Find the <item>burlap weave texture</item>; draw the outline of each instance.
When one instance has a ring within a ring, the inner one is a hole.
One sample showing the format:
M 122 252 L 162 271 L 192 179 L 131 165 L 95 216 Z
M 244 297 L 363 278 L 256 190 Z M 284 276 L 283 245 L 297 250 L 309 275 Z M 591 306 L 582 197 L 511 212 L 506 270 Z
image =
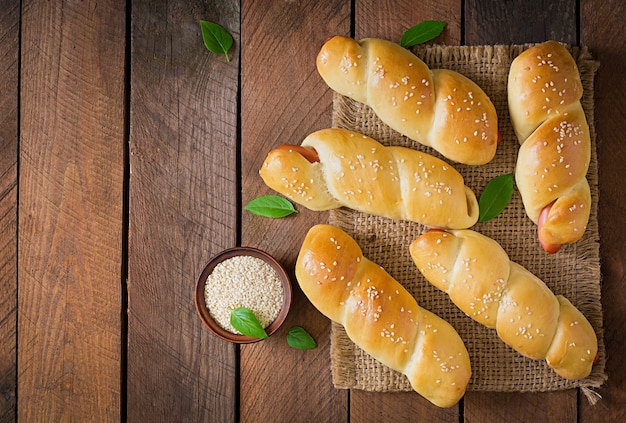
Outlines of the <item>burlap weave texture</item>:
M 420 305 L 450 322 L 457 330 L 467 346 L 472 364 L 472 376 L 467 390 L 531 392 L 550 391 L 581 387 L 591 399 L 594 388 L 599 387 L 606 379 L 600 291 L 600 266 L 597 216 L 598 194 L 598 176 L 593 106 L 594 78 L 598 65 L 585 49 L 568 47 L 579 67 L 584 90 L 583 105 L 591 131 L 592 155 L 588 176 L 592 194 L 592 207 L 590 221 L 583 239 L 577 243 L 563 247 L 559 253 L 551 255 L 544 253 L 537 240 L 536 227 L 525 214 L 520 195 L 515 191 L 511 202 L 499 217 L 487 222 L 476 224 L 473 229 L 498 241 L 513 261 L 518 262 L 543 280 L 555 293 L 564 295 L 583 312 L 597 332 L 599 344 L 599 360 L 588 379 L 572 381 L 561 378 L 544 362 L 527 359 L 503 343 L 494 331 L 473 321 L 457 308 L 446 295 L 432 286 L 423 278 L 410 258 L 408 247 L 426 228 L 419 224 L 392 220 L 343 209 L 331 211 L 329 221 L 352 235 L 362 248 L 364 255 L 384 268 L 414 295 Z M 413 51 L 432 68 L 445 68 L 457 71 L 473 80 L 489 95 L 498 112 L 498 126 L 504 138 L 493 160 L 484 166 L 453 165 L 464 177 L 467 185 L 479 196 L 489 180 L 496 176 L 514 172 L 519 145 L 509 119 L 506 87 L 511 60 L 530 45 L 514 46 L 420 46 Z M 331 365 L 335 387 L 374 391 L 412 391 L 405 376 L 390 369 L 375 360 L 351 342 L 340 325 L 333 323 L 331 338 Z M 337 94 L 333 103 L 333 126 L 357 131 L 378 140 L 385 145 L 401 145 L 427 152 L 448 161 L 432 149 L 420 145 L 399 134 L 380 121 L 369 107 Z

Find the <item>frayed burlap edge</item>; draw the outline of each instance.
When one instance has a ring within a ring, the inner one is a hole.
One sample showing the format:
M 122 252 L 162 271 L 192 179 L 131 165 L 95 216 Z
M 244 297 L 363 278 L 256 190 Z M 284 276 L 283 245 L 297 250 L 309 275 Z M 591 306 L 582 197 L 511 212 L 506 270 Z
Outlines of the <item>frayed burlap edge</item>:
M 352 235 L 362 247 L 365 255 L 385 268 L 415 296 L 419 304 L 449 321 L 464 339 L 472 360 L 473 374 L 467 390 L 510 392 L 545 392 L 579 387 L 592 404 L 600 398 L 596 391 L 606 380 L 600 287 L 601 279 L 597 214 L 598 200 L 598 178 L 594 108 L 594 77 L 599 66 L 586 49 L 567 46 L 578 64 L 584 89 L 582 102 L 591 131 L 592 154 L 588 177 L 592 192 L 592 211 L 585 236 L 578 243 L 565 247 L 557 255 L 545 255 L 536 242 L 536 228 L 525 215 L 520 197 L 517 192 L 506 210 L 494 221 L 478 224 L 472 228 L 499 241 L 511 258 L 542 278 L 555 293 L 563 294 L 583 312 L 594 328 L 598 337 L 599 359 L 588 378 L 577 381 L 566 380 L 555 374 L 545 362 L 527 359 L 502 343 L 493 330 L 485 328 L 463 315 L 445 295 L 428 284 L 415 268 L 408 253 L 408 244 L 426 228 L 416 223 L 394 221 L 344 209 L 331 211 L 328 221 Z M 466 179 L 466 183 L 478 194 L 493 176 L 513 171 L 519 146 L 509 121 L 506 97 L 506 82 L 511 61 L 531 44 L 510 46 L 445 46 L 417 47 L 413 51 L 432 68 L 450 68 L 468 76 L 484 89 L 496 106 L 499 118 L 499 128 L 505 138 L 493 161 L 485 166 L 473 167 L 454 164 Z M 383 392 L 412 391 L 407 378 L 376 361 L 350 341 L 341 325 L 333 323 L 331 334 L 331 365 L 333 382 L 336 387 Z M 401 145 L 421 150 L 440 157 L 438 153 L 402 136 L 380 121 L 369 107 L 335 93 L 333 104 L 333 126 L 351 129 L 373 137 L 386 145 Z

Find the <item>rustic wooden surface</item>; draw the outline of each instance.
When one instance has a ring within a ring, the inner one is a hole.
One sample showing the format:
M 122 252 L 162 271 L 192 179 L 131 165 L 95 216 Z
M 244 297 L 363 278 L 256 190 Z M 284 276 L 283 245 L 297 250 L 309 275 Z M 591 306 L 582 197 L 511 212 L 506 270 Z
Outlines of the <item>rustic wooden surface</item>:
M 21 21 L 18 206 L 17 358 L 17 416 L 20 421 L 67 420 L 78 415 L 95 422 L 119 418 L 121 374 L 120 348 L 122 344 L 121 279 L 124 183 L 125 6 L 116 1 L 102 1 L 97 4 L 26 2 L 22 5 Z
M 626 200 L 624 194 L 626 80 L 621 75 L 626 66 L 626 7 L 621 0 L 533 1 L 426 0 L 286 1 L 227 0 L 50 2 L 27 0 L 0 2 L 0 332 L 0 422 L 77 421 L 175 421 L 266 422 L 333 421 L 525 422 L 530 421 L 589 422 L 626 421 L 626 371 L 622 363 L 626 342 L 622 332 L 626 325 Z M 301 241 L 310 226 L 327 220 L 327 214 L 301 210 L 297 215 L 275 220 L 251 215 L 242 206 L 258 195 L 272 192 L 261 182 L 257 171 L 267 151 L 280 143 L 299 143 L 308 133 L 331 125 L 332 94 L 315 71 L 314 58 L 323 41 L 331 35 L 376 36 L 398 41 L 405 28 L 425 19 L 442 19 L 449 24 L 436 42 L 452 45 L 507 44 L 555 40 L 587 47 L 601 64 L 596 80 L 596 123 L 600 178 L 600 224 L 603 304 L 608 381 L 599 391 L 603 398 L 593 407 L 578 390 L 536 394 L 468 393 L 458 405 L 442 411 L 414 393 L 380 393 L 333 389 L 330 370 L 329 321 L 316 311 L 295 285 L 293 305 L 284 328 L 265 342 L 239 347 L 220 341 L 202 327 L 194 310 L 192 288 L 205 262 L 220 250 L 236 245 L 256 246 L 273 254 L 291 273 Z M 229 61 L 204 49 L 198 20 L 218 21 L 235 36 Z M 303 324 L 320 345 L 310 352 L 291 349 L 284 340 L 288 327 Z
M 16 417 L 17 335 L 17 195 L 18 156 L 19 76 L 19 38 L 20 8 L 18 2 L 1 7 L 0 16 L 0 79 L 0 287 L 0 361 L 0 421 L 14 421 Z
M 216 340 L 203 328 L 195 312 L 192 293 L 193 282 L 210 256 L 237 243 L 237 110 L 239 42 L 231 53 L 231 62 L 204 53 L 198 20 L 208 18 L 218 21 L 239 38 L 239 5 L 233 1 L 156 2 L 147 0 L 132 2 L 130 55 L 129 214 L 128 267 L 128 292 L 127 417 L 129 421 L 152 421 L 157 416 L 171 416 L 178 421 L 231 421 L 236 417 L 237 365 L 235 347 Z

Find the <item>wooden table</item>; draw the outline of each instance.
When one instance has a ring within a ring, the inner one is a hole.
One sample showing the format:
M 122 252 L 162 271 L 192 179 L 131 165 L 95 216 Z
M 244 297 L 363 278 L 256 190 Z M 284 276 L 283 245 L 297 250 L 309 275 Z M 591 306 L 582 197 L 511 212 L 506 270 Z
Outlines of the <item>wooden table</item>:
M 51 1 L 3 1 L 0 14 L 0 285 L 0 421 L 265 422 L 497 421 L 626 422 L 625 318 L 626 208 L 624 181 L 626 111 L 626 6 L 622 0 L 541 1 L 457 0 L 419 1 L 251 1 Z M 280 143 L 298 143 L 309 133 L 331 125 L 331 93 L 317 73 L 313 62 L 321 43 L 331 35 L 376 36 L 398 41 L 405 29 L 425 19 L 439 19 L 449 23 L 437 42 L 451 45 L 510 44 L 555 40 L 588 47 L 601 66 L 596 77 L 596 120 L 600 175 L 600 223 L 603 301 L 608 381 L 599 391 L 603 399 L 594 407 L 576 390 L 552 393 L 518 394 L 468 392 L 458 406 L 439 410 L 415 393 L 376 393 L 333 389 L 330 370 L 329 321 L 315 310 L 297 287 L 288 321 L 277 335 L 258 344 L 236 347 L 211 335 L 199 322 L 192 299 L 194 282 L 206 261 L 222 249 L 242 244 L 270 251 L 291 272 L 304 234 L 313 224 L 326 221 L 328 214 L 310 212 L 299 206 L 299 215 L 275 220 L 250 215 L 242 206 L 258 195 L 270 192 L 257 175 L 265 153 Z M 235 36 L 230 62 L 204 49 L 198 20 L 218 21 Z M 289 349 L 284 339 L 288 327 L 303 324 L 320 344 L 314 351 Z

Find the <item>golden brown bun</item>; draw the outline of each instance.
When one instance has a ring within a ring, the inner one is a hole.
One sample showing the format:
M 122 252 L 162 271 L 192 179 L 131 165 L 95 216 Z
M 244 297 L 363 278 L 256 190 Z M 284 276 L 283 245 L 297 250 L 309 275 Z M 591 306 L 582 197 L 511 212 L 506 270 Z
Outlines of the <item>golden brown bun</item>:
M 436 405 L 442 407 L 449 407 L 457 403 L 464 393 L 471 374 L 469 356 L 462 340 L 452 326 L 434 314 L 420 307 L 408 291 L 381 267 L 364 257 L 358 244 L 346 233 L 337 227 L 321 224 L 311 228 L 304 241 L 296 263 L 295 273 L 301 288 L 313 305 L 323 314 L 332 320 L 344 326 L 348 337 L 357 345 L 373 357 L 389 367 L 407 376 L 414 390 Z
M 570 379 L 581 379 L 589 376 L 597 351 L 597 339 L 591 324 L 564 296 L 555 296 L 545 283 L 519 264 L 510 261 L 508 255 L 495 240 L 470 230 L 430 231 L 417 238 L 410 246 L 410 253 L 419 270 L 429 282 L 449 295 L 451 300 L 467 315 L 485 326 L 495 329 L 502 340 L 521 354 L 536 360 L 545 359 L 558 375 Z
M 450 165 L 439 159 L 425 153 L 398 146 L 386 147 L 369 137 L 346 129 L 330 128 L 311 133 L 302 143 L 302 147 L 314 148 L 319 157 L 319 162 L 311 163 L 294 149 L 279 148 L 270 152 L 260 170 L 260 175 L 269 187 L 312 210 L 327 210 L 343 206 L 363 212 L 393 219 L 415 221 L 432 227 L 453 228 L 468 228 L 478 220 L 478 205 L 474 193 L 464 185 L 463 177 Z
M 565 244 L 575 242 L 583 236 L 589 219 L 591 203 L 590 189 L 586 177 L 590 160 L 591 149 L 590 132 L 580 101 L 582 94 L 582 86 L 577 66 L 571 54 L 558 42 L 549 41 L 524 51 L 511 64 L 508 83 L 508 102 L 512 124 L 521 144 L 516 167 L 516 180 L 527 214 L 534 223 L 540 224 L 539 237 L 543 244 Z M 544 208 L 553 204 L 547 213 L 546 223 L 540 222 L 539 218 Z
M 317 67 L 321 76 L 330 88 L 343 95 L 370 106 L 382 121 L 398 132 L 422 144 L 433 148 L 449 159 L 457 162 L 474 165 L 487 163 L 494 157 L 498 139 L 497 118 L 495 108 L 489 98 L 477 84 L 459 73 L 448 70 L 430 70 L 427 65 L 409 51 L 397 44 L 382 39 L 368 38 L 358 42 L 351 38 L 336 35 L 326 42 L 317 56 Z

